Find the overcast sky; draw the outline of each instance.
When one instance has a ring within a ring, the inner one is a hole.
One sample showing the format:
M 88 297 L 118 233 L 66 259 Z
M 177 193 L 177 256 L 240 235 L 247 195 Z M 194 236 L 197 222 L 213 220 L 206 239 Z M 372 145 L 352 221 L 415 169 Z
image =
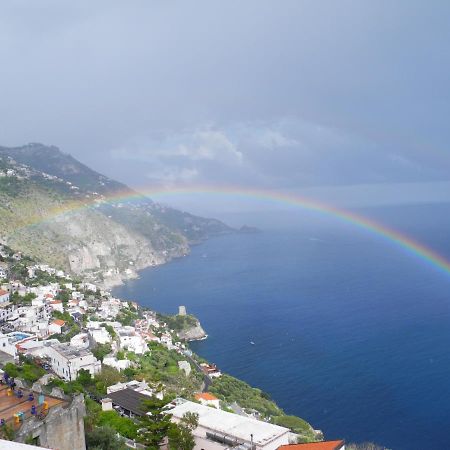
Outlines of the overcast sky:
M 399 193 L 410 200 L 450 196 L 441 189 L 450 179 L 450 1 L 370 1 L 234 0 L 219 1 L 122 1 L 4 0 L 0 6 L 0 145 L 21 145 L 30 141 L 55 145 L 99 171 L 135 187 L 152 186 L 229 185 L 317 193 L 332 201 L 335 191 L 350 201 L 355 194 L 361 203 L 378 203 Z M 186 198 L 186 204 L 193 205 L 196 198 Z M 181 207 L 184 199 L 172 199 Z

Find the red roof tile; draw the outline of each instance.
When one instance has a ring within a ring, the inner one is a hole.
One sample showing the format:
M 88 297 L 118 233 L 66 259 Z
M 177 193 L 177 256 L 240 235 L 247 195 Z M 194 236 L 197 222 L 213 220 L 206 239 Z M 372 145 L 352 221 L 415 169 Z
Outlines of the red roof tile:
M 340 450 L 344 446 L 345 442 L 342 440 L 335 440 L 333 441 L 328 441 L 312 443 L 298 444 L 284 445 L 279 447 L 278 450 Z
M 57 325 L 61 327 L 65 325 L 65 321 L 58 319 L 55 320 L 51 323 Z
M 218 400 L 215 396 L 209 393 L 197 393 L 196 395 L 195 393 L 195 398 L 198 400 L 202 399 L 207 401 Z

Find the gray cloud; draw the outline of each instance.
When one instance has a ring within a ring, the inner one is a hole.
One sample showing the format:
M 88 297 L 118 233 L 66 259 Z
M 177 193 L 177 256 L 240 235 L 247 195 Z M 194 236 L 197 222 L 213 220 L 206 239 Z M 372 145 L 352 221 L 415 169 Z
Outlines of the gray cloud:
M 42 0 L 35 2 L 19 0 L 0 3 L 0 144 L 17 145 L 34 140 L 57 145 L 100 171 L 133 185 L 157 184 L 222 183 L 286 189 L 326 185 L 338 186 L 362 183 L 423 182 L 448 180 L 450 171 L 449 142 L 450 93 L 448 77 L 450 66 L 450 3 L 441 1 L 423 2 L 412 0 L 370 2 L 366 1 L 258 0 L 217 2 L 111 1 L 81 1 Z

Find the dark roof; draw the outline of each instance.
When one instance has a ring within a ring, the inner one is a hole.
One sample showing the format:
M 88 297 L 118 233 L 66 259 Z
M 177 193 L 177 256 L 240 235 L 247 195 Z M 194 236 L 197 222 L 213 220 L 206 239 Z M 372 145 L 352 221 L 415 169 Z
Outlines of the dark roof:
M 146 414 L 145 408 L 142 401 L 149 400 L 148 396 L 127 388 L 119 391 L 113 392 L 106 396 L 111 399 L 114 405 L 117 405 L 133 413 L 133 414 L 142 416 Z

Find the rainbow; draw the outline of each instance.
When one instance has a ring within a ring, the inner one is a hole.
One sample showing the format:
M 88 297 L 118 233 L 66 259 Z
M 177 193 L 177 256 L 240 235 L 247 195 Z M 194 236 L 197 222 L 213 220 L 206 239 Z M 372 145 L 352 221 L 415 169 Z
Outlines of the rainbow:
M 54 209 L 44 216 L 32 218 L 25 226 L 37 224 L 50 220 L 60 215 L 87 208 L 92 208 L 99 204 L 117 204 L 128 201 L 141 200 L 145 197 L 154 198 L 169 197 L 175 195 L 181 195 L 204 194 L 218 196 L 230 196 L 234 198 L 257 199 L 290 205 L 311 211 L 327 215 L 340 221 L 364 230 L 387 241 L 411 255 L 445 274 L 450 276 L 450 261 L 435 251 L 407 235 L 359 214 L 298 195 L 260 189 L 254 189 L 225 186 L 218 187 L 204 186 L 162 189 L 146 188 L 138 191 L 129 191 L 116 193 L 100 200 L 96 199 L 66 203 L 62 206 Z

